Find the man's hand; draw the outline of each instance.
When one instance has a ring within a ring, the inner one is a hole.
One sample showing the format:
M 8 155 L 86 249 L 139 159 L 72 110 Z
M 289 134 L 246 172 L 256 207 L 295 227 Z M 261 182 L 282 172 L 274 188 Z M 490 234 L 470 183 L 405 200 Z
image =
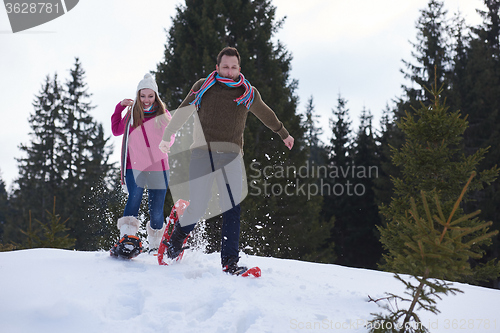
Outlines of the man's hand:
M 165 154 L 170 152 L 170 141 L 166 141 L 162 140 L 159 145 L 159 149 Z
M 294 144 L 294 138 L 290 135 L 285 139 L 283 141 L 287 147 L 291 150 Z

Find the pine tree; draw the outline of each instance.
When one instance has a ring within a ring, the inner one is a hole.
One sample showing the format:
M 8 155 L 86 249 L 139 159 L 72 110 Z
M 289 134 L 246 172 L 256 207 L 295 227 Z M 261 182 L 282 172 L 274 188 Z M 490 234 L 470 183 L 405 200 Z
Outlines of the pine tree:
M 94 236 L 93 245 L 95 249 L 109 250 L 116 242 L 119 237 L 119 231 L 116 225 L 118 219 L 123 216 L 123 213 L 127 199 L 126 195 L 122 190 L 120 173 L 115 171 L 114 176 L 110 181 L 101 178 L 99 183 L 93 186 L 89 196 L 85 201 L 88 206 L 86 210 L 87 216 L 87 220 L 89 225 L 88 229 L 92 230 Z M 141 213 L 147 212 L 147 205 L 141 206 Z
M 469 259 L 483 256 L 474 251 L 475 244 L 481 243 L 497 234 L 498 230 L 488 233 L 488 228 L 492 225 L 491 221 L 486 223 L 478 221 L 479 211 L 464 215 L 458 213 L 460 204 L 475 174 L 473 171 L 449 214 L 445 215 L 443 207 L 435 190 L 433 197 L 428 193 L 421 191 L 421 206 L 417 207 L 414 198 L 410 199 L 411 207 L 407 214 L 398 218 L 398 222 L 410 231 L 400 236 L 406 247 L 403 252 L 391 250 L 394 257 L 394 264 L 398 271 L 403 271 L 413 276 L 411 280 L 396 273 L 394 277 L 405 285 L 405 297 L 386 292 L 388 296 L 374 301 L 370 296 L 370 301 L 378 302 L 387 301 L 381 307 L 386 310 L 388 314 L 375 314 L 375 318 L 369 322 L 369 331 L 373 333 L 398 333 L 429 332 L 416 312 L 423 309 L 436 314 L 440 312 L 437 306 L 437 300 L 442 299 L 442 295 L 455 294 L 461 291 L 443 279 L 454 280 L 462 280 L 472 275 Z M 400 307 L 405 303 L 410 303 L 408 310 Z M 429 205 L 428 200 L 434 201 L 434 205 Z
M 0 172 L 0 243 L 3 243 L 4 239 L 4 231 L 7 224 L 7 220 L 9 215 L 10 215 L 9 202 L 8 194 L 6 189 L 6 185 Z
M 378 177 L 380 166 L 380 161 L 372 124 L 372 117 L 371 112 L 363 108 L 360 118 L 360 123 L 357 134 L 353 144 L 352 152 L 353 166 L 355 169 L 353 180 L 354 196 L 351 197 L 352 213 L 353 219 L 347 226 L 347 232 L 346 251 L 343 255 L 349 260 L 345 260 L 349 266 L 368 268 L 376 268 L 377 261 L 381 258 L 381 247 L 378 238 L 379 238 L 376 226 L 381 224 L 374 192 L 374 182 Z
M 406 78 L 416 83 L 421 89 L 403 86 L 410 100 L 415 97 L 418 100 L 428 101 L 432 99 L 432 95 L 422 87 L 429 87 L 433 84 L 435 71 L 437 73 L 438 83 L 441 86 L 444 82 L 446 88 L 445 77 L 450 63 L 446 34 L 448 27 L 446 16 L 447 12 L 443 9 L 444 5 L 443 1 L 434 0 L 430 0 L 426 9 L 421 10 L 421 15 L 417 22 L 417 42 L 412 44 L 413 48 L 412 55 L 418 63 L 413 64 L 407 61 L 403 60 L 408 72 L 404 73 Z
M 34 220 L 36 225 L 34 227 L 31 219 L 32 215 L 30 210 L 28 227 L 26 231 L 22 230 L 21 231 L 26 237 L 26 242 L 25 240 L 23 248 L 51 248 L 72 249 L 75 243 L 75 239 L 69 237 L 69 234 L 65 233 L 70 230 L 65 225 L 68 220 L 61 221 L 62 218 L 56 213 L 56 198 L 54 197 L 53 207 L 52 212 L 47 210 L 46 218 L 46 222 L 43 222 L 37 219 Z
M 465 134 L 465 145 L 470 153 L 480 148 L 488 147 L 490 138 L 497 132 L 496 127 L 497 121 L 500 116 L 499 111 L 500 106 L 497 97 L 500 92 L 500 79 L 497 77 L 500 72 L 499 60 L 500 54 L 498 48 L 498 36 L 495 37 L 495 30 L 497 34 L 500 28 L 498 20 L 498 1 L 485 0 L 485 4 L 489 7 L 489 12 L 480 12 L 485 21 L 484 25 L 476 28 L 471 29 L 474 35 L 470 42 L 470 46 L 468 50 L 468 58 L 463 60 L 466 64 L 462 65 L 466 73 L 462 83 L 464 86 L 462 96 L 462 111 L 467 114 L 470 125 Z
M 471 83 L 467 75 L 467 69 L 469 58 L 470 33 L 468 28 L 465 23 L 465 19 L 458 12 L 454 17 L 450 29 L 451 37 L 453 42 L 451 47 L 453 51 L 450 57 L 452 60 L 452 68 L 448 74 L 450 87 L 448 102 L 452 109 L 464 110 L 464 104 L 467 98 L 469 88 Z
M 319 220 L 319 196 L 309 197 L 300 193 L 288 197 L 284 192 L 285 188 L 295 192 L 294 184 L 299 180 L 303 186 L 314 183 L 314 179 L 299 179 L 293 174 L 277 176 L 273 173 L 266 179 L 257 175 L 257 171 L 251 169 L 251 164 L 261 172 L 267 167 L 271 170 L 277 166 L 284 169 L 291 167 L 297 168 L 305 164 L 307 156 L 302 142 L 304 131 L 300 123 L 300 117 L 296 114 L 297 98 L 294 93 L 298 83 L 290 78 L 291 55 L 280 42 L 273 42 L 271 38 L 284 22 L 275 18 L 276 9 L 266 0 L 243 0 L 187 0 L 184 6 L 179 6 L 169 31 L 163 61 L 157 65 L 156 75 L 160 95 L 170 109 L 175 109 L 185 97 L 196 80 L 205 77 L 215 69 L 217 53 L 225 46 L 235 46 L 240 53 L 242 73 L 259 91 L 263 99 L 274 111 L 295 139 L 295 148 L 289 152 L 280 139 L 252 115 L 248 116 L 244 138 L 244 158 L 250 183 L 259 186 L 260 191 L 249 189 L 249 194 L 242 204 L 242 218 L 241 245 L 247 248 L 249 252 L 280 257 L 291 257 L 298 258 L 323 241 L 319 239 L 304 239 L 309 227 L 322 224 Z M 207 223 L 206 231 L 211 242 L 210 250 L 219 249 L 220 229 L 216 218 Z M 264 182 L 269 183 L 265 194 Z M 271 184 L 277 190 L 271 191 Z
M 500 157 L 500 103 L 498 99 L 500 92 L 500 47 L 499 43 L 500 21 L 499 17 L 500 1 L 496 0 L 484 0 L 487 11 L 479 11 L 484 23 L 477 27 L 473 27 L 465 64 L 464 90 L 462 112 L 467 115 L 470 125 L 464 136 L 464 142 L 467 152 L 472 153 L 482 148 L 490 147 L 489 152 L 481 163 L 481 168 L 490 168 L 497 165 Z M 500 229 L 500 184 L 496 182 L 485 191 L 473 194 L 476 201 L 466 205 L 472 209 L 482 209 L 481 218 L 493 220 L 495 229 Z M 491 259 L 500 257 L 500 236 L 493 238 L 493 245 L 489 250 L 488 255 L 479 263 L 480 267 L 485 265 L 486 258 Z M 490 286 L 496 286 L 499 280 L 491 282 Z
M 57 163 L 58 138 L 62 129 L 62 89 L 56 74 L 52 80 L 48 75 L 40 93 L 35 98 L 33 105 L 35 111 L 30 115 L 29 120 L 32 130 L 30 134 L 31 141 L 29 145 L 21 144 L 19 148 L 25 153 L 26 157 L 18 158 L 19 168 L 19 178 L 15 181 L 17 188 L 13 194 L 13 205 L 16 211 L 13 217 L 12 224 L 6 237 L 13 242 L 20 242 L 19 227 L 25 228 L 29 210 L 43 219 L 46 213 L 45 209 L 50 205 L 50 198 L 54 197 L 62 184 L 62 171 Z
M 393 110 L 387 105 L 383 112 L 380 122 L 380 129 L 375 139 L 377 146 L 376 148 L 379 161 L 379 173 L 377 178 L 373 180 L 375 197 L 377 205 L 388 204 L 390 203 L 394 189 L 393 188 L 393 184 L 391 180 L 391 176 L 398 177 L 400 174 L 400 169 L 392 164 L 391 153 L 391 147 L 401 147 L 403 140 L 401 130 L 396 126 L 395 111 Z
M 467 127 L 467 122 L 461 115 L 459 111 L 450 112 L 444 102 L 440 100 L 442 88 L 437 89 L 437 80 L 430 91 L 434 99 L 430 105 L 426 106 L 422 103 L 420 109 L 414 110 L 415 115 L 408 114 L 398 125 L 405 134 L 406 141 L 402 149 L 393 149 L 393 163 L 402 167 L 402 177 L 393 179 L 395 191 L 393 200 L 389 206 L 382 206 L 381 210 L 389 222 L 384 226 L 379 228 L 383 245 L 388 252 L 384 256 L 385 261 L 381 268 L 400 273 L 412 273 L 401 270 L 397 263 L 397 256 L 404 253 L 407 249 L 404 240 L 412 235 L 412 229 L 399 222 L 404 219 L 410 209 L 410 198 L 414 198 L 418 207 L 422 207 L 422 202 L 418 200 L 421 191 L 430 192 L 434 190 L 440 202 L 443 214 L 447 216 L 453 211 L 456 218 L 466 215 L 463 209 L 454 207 L 455 200 L 460 195 L 462 188 L 467 182 L 469 175 L 477 169 L 480 162 L 486 153 L 486 149 L 480 149 L 475 154 L 468 156 L 464 155 L 460 145 L 463 139 L 463 134 Z M 498 168 L 481 171 L 479 178 L 470 184 L 470 189 L 474 191 L 483 189 L 483 183 L 491 184 L 498 175 Z M 471 246 L 471 257 L 482 257 L 484 253 L 483 246 L 488 245 L 490 240 L 485 238 Z M 473 228 L 482 223 L 472 219 L 467 227 Z M 438 278 L 453 279 L 453 275 L 445 275 Z M 417 214 L 424 215 L 425 212 L 418 210 Z M 469 237 L 477 237 L 475 233 Z
M 69 226 L 72 230 L 72 235 L 77 238 L 77 249 L 90 249 L 94 247 L 95 237 L 99 232 L 101 221 L 89 221 L 88 208 L 91 202 L 87 201 L 90 197 L 95 197 L 94 189 L 101 187 L 99 193 L 104 194 L 106 185 L 111 180 L 107 177 L 112 168 L 108 161 L 109 156 L 113 151 L 106 145 L 109 138 L 105 138 L 103 127 L 94 120 L 90 113 L 95 107 L 91 105 L 90 96 L 85 80 L 85 73 L 78 58 L 76 57 L 74 67 L 70 71 L 70 78 L 66 83 L 66 92 L 64 100 L 65 109 L 64 124 L 65 131 L 61 136 L 61 146 L 60 165 L 65 166 L 66 175 L 65 179 L 66 187 L 66 208 L 63 212 L 70 217 Z
M 21 235 L 18 228 L 26 230 L 29 212 L 41 220 L 45 220 L 54 197 L 62 198 L 59 210 L 63 216 L 67 217 L 71 236 L 77 239 L 76 249 L 95 249 L 94 244 L 96 234 L 88 220 L 88 209 L 89 203 L 84 201 L 89 197 L 93 187 L 98 185 L 102 179 L 106 180 L 112 167 L 108 160 L 112 150 L 106 146 L 108 139 L 104 137 L 102 125 L 98 124 L 89 113 L 92 108 L 84 81 L 84 72 L 78 59 L 76 59 L 74 69 L 70 71 L 71 79 L 64 85 L 60 85 L 56 74 L 53 80 L 47 77 L 40 93 L 33 104 L 35 109 L 29 120 L 32 129 L 31 142 L 20 147 L 27 155 L 18 159 L 20 175 L 16 182 L 18 187 L 12 198 L 12 204 L 16 211 L 12 220 L 8 237 L 10 241 L 19 242 Z
M 348 250 L 348 225 L 353 221 L 352 216 L 352 210 L 353 180 L 351 174 L 351 168 L 353 167 L 351 133 L 351 122 L 349 118 L 349 110 L 347 107 L 347 100 L 339 94 L 336 107 L 332 110 L 333 118 L 330 119 L 330 125 L 332 134 L 328 151 L 329 158 L 328 163 L 328 173 L 329 177 L 325 181 L 323 197 L 324 199 L 322 212 L 324 220 L 329 222 L 333 228 L 331 231 L 331 240 L 335 245 L 335 251 L 338 257 L 336 262 L 340 264 L 348 264 L 349 260 Z
M 304 141 L 306 146 L 309 150 L 309 156 L 308 161 L 310 166 L 314 165 L 319 166 L 326 165 L 327 159 L 325 147 L 323 143 L 321 142 L 320 137 L 323 133 L 323 130 L 317 126 L 319 115 L 316 114 L 312 95 L 307 102 L 305 114 L 305 118 L 303 121 L 303 126 L 305 130 L 305 139 Z

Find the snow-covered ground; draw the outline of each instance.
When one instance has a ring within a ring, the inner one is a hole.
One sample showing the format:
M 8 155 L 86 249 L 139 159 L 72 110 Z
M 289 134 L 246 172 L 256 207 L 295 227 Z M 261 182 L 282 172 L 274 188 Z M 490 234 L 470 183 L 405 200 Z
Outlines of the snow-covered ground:
M 218 255 L 187 251 L 182 262 L 168 267 L 158 265 L 156 257 L 144 254 L 130 261 L 112 259 L 107 252 L 84 252 L 49 249 L 35 249 L 0 253 L 0 332 L 13 333 L 59 332 L 70 333 L 117 332 L 121 333 L 242 332 L 367 332 L 365 325 L 373 312 L 381 312 L 375 304 L 367 302 L 368 296 L 383 297 L 385 291 L 402 293 L 403 286 L 389 273 L 306 262 L 249 256 L 243 256 L 240 262 L 249 266 L 261 266 L 262 278 L 245 278 L 225 275 L 221 270 Z M 466 293 L 446 297 L 437 304 L 441 314 L 420 313 L 424 323 L 433 332 L 480 332 L 493 333 L 500 332 L 500 291 L 460 284 L 453 284 Z

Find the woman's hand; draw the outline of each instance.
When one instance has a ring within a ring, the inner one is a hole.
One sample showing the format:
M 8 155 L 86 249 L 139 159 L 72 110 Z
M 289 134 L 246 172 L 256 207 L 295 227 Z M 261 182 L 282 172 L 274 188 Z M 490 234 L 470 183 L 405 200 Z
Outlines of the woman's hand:
M 133 104 L 134 101 L 131 99 L 125 99 L 121 101 L 120 104 L 125 107 L 128 106 L 134 105 Z

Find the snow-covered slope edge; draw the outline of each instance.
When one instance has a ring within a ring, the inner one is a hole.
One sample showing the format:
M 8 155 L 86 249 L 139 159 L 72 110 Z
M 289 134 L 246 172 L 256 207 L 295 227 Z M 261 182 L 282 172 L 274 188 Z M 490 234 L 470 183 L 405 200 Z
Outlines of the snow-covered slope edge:
M 28 333 L 39 332 L 63 333 L 124 332 L 160 333 L 175 332 L 319 332 L 327 331 L 366 332 L 364 325 L 372 312 L 381 312 L 375 304 L 367 302 L 367 296 L 380 297 L 387 291 L 401 294 L 404 288 L 389 273 L 281 259 L 245 256 L 239 261 L 249 266 L 261 266 L 263 276 L 258 279 L 229 276 L 221 272 L 219 254 L 208 255 L 197 252 L 187 252 L 181 263 L 169 267 L 159 266 L 155 256 L 143 254 L 130 262 L 111 258 L 107 252 L 84 252 L 48 249 L 35 249 L 0 253 L 0 326 L 2 332 Z M 500 291 L 455 283 L 465 294 L 446 297 L 438 304 L 441 314 L 437 315 L 421 313 L 424 323 L 433 332 L 500 332 Z

